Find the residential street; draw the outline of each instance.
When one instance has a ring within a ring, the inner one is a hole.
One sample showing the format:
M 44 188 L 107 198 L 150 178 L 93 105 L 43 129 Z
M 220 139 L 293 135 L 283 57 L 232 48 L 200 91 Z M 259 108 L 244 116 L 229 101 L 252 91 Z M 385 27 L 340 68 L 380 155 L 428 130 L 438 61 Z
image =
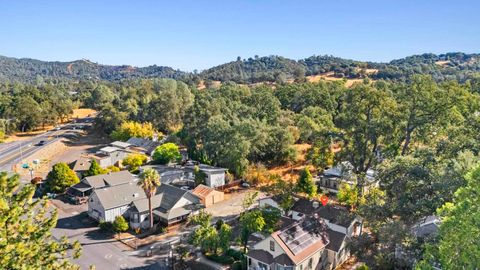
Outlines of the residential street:
M 161 256 L 145 257 L 146 252 L 142 250 L 138 251 L 131 251 L 128 247 L 102 232 L 98 228 L 97 224 L 90 219 L 88 217 L 84 211 L 86 210 L 86 205 L 74 205 L 66 204 L 58 200 L 53 201 L 57 207 L 59 216 L 57 226 L 52 231 L 54 237 L 59 238 L 66 235 L 70 241 L 78 240 L 82 245 L 82 256 L 74 262 L 81 266 L 81 269 L 89 269 L 89 265 L 95 265 L 96 269 L 114 270 L 115 269 L 169 269 Z

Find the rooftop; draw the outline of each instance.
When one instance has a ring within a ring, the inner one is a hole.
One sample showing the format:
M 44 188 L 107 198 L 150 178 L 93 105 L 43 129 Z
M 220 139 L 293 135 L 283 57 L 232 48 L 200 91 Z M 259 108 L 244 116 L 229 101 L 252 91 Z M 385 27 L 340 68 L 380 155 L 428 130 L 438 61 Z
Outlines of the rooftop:
M 116 186 L 98 189 L 94 191 L 103 207 L 105 210 L 129 204 L 134 201 L 146 198 L 145 191 L 135 183 L 131 182 L 130 183 Z
M 319 250 L 326 247 L 329 243 L 327 232 L 326 234 L 327 226 L 323 220 L 315 217 L 307 217 L 295 223 L 294 223 L 282 230 L 273 233 L 272 236 L 285 252 L 285 253 L 293 263 L 297 264 L 310 256 Z
M 127 142 L 117 141 L 113 141 L 115 142 L 110 143 L 111 146 L 119 148 L 123 148 L 123 149 L 127 148 L 132 145 L 131 144 Z
M 85 177 L 82 181 L 94 188 L 101 188 L 107 186 L 114 186 L 124 184 L 135 181 L 136 179 L 134 175 L 133 175 L 129 172 L 125 170 L 124 171 L 114 172 L 98 175 L 93 176 Z
M 331 223 L 343 226 L 344 227 L 348 227 L 355 218 L 345 207 L 337 206 L 328 204 L 324 206 L 319 202 L 315 200 L 310 200 L 303 198 L 299 198 L 294 204 L 291 209 L 294 211 L 304 214 L 306 216 L 316 214 L 320 217 L 327 220 Z
M 152 197 L 152 208 L 156 209 L 159 211 L 164 213 L 172 209 L 175 205 L 181 198 L 186 197 L 194 201 L 198 201 L 198 197 L 195 196 L 189 192 L 185 190 L 166 184 L 162 184 L 157 190 L 156 195 Z M 148 211 L 148 201 L 146 198 L 144 199 L 134 201 L 134 205 L 138 212 L 142 213 Z

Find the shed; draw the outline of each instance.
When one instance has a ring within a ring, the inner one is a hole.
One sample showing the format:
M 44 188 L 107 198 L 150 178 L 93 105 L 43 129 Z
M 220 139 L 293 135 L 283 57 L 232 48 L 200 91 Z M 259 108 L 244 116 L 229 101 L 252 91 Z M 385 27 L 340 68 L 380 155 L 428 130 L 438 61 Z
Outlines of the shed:
M 214 189 L 204 185 L 199 185 L 191 192 L 195 195 L 200 198 L 200 202 L 206 207 L 208 207 L 216 203 L 220 202 L 224 200 L 224 193 L 220 191 L 218 191 Z

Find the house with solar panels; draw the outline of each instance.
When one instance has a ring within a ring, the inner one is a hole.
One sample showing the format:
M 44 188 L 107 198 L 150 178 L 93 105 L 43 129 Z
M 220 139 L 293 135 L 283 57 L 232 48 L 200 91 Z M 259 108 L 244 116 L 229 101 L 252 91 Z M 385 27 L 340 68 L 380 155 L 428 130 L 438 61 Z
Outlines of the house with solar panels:
M 330 205 L 322 206 L 318 201 L 301 198 L 297 198 L 289 214 L 289 218 L 293 221 L 287 226 L 282 227 L 274 233 L 252 245 L 247 255 L 248 270 L 260 269 L 264 270 L 273 269 L 289 270 L 308 269 L 335 269 L 347 260 L 350 255 L 347 246 L 349 239 L 360 234 L 362 229 L 362 220 L 352 214 L 345 208 L 338 206 Z M 278 203 L 270 204 L 276 197 L 260 200 L 260 205 L 275 207 Z

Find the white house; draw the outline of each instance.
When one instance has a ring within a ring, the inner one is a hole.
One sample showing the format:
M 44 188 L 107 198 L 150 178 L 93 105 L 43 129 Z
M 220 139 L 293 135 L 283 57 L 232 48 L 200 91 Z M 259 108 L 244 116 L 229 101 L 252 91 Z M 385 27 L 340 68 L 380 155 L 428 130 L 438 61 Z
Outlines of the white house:
M 296 200 L 289 214 L 295 222 L 287 227 L 281 229 L 253 246 L 247 254 L 248 262 L 248 269 L 334 269 L 347 260 L 350 254 L 347 248 L 347 243 L 350 238 L 361 233 L 362 225 L 361 219 L 350 214 L 346 208 L 331 205 L 323 206 L 318 202 L 301 198 Z M 270 197 L 259 201 L 260 206 L 278 207 L 278 197 Z
M 189 192 L 173 186 L 165 184 L 160 186 L 157 190 L 156 194 L 152 198 L 152 204 L 154 219 L 158 220 L 161 225 L 170 226 L 186 220 L 190 214 L 195 213 L 200 209 L 203 208 L 198 197 Z M 148 228 L 149 224 L 149 217 L 148 198 L 143 198 L 138 200 L 133 201 L 132 207 L 129 215 L 130 219 L 130 226 L 133 228 Z
M 88 215 L 98 221 L 113 222 L 117 216 L 123 215 L 128 216 L 131 205 L 133 201 L 146 198 L 145 192 L 138 186 L 136 182 L 130 182 L 130 183 L 109 187 L 99 189 L 95 189 L 88 199 Z

